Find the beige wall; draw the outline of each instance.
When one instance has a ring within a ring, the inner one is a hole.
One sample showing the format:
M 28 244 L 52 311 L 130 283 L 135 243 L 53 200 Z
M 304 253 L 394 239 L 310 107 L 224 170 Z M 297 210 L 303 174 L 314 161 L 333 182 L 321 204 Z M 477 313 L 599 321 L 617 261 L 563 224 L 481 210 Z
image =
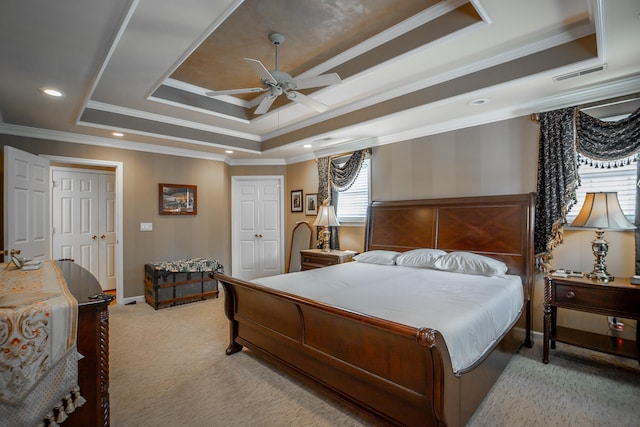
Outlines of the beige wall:
M 285 246 L 288 252 L 291 231 L 297 221 L 313 221 L 315 217 L 290 212 L 290 191 L 302 189 L 304 194 L 317 192 L 318 182 L 316 164 L 313 160 L 285 166 L 227 166 L 220 162 L 191 159 L 66 143 L 35 140 L 0 134 L 0 143 L 9 144 L 30 152 L 124 162 L 124 257 L 125 297 L 142 295 L 142 265 L 151 261 L 196 256 L 211 256 L 230 266 L 231 211 L 230 198 L 231 176 L 250 175 L 285 175 Z M 536 190 L 538 124 L 525 117 L 509 120 L 373 148 L 371 192 L 373 200 L 391 200 L 503 194 L 528 193 Z M 158 182 L 172 182 L 198 185 L 199 213 L 194 217 L 160 217 L 157 213 L 157 186 Z M 554 251 L 553 266 L 590 271 L 594 260 L 590 250 L 591 233 L 583 231 L 567 231 L 564 244 Z M 608 232 L 605 237 L 611 242 L 607 264 L 611 273 L 620 276 L 633 275 L 633 233 Z M 558 323 L 602 333 L 608 332 L 605 316 L 585 315 L 560 311 Z M 364 226 L 345 226 L 340 229 L 341 248 L 362 251 L 364 247 Z M 534 330 L 542 331 L 542 278 L 538 275 L 535 283 L 533 309 Z M 153 233 L 139 232 L 139 222 L 154 222 Z M 634 338 L 629 327 L 624 335 Z
M 504 194 L 532 193 L 536 188 L 537 160 L 537 124 L 525 118 L 520 118 L 416 139 L 374 148 L 372 160 L 372 200 L 393 200 Z

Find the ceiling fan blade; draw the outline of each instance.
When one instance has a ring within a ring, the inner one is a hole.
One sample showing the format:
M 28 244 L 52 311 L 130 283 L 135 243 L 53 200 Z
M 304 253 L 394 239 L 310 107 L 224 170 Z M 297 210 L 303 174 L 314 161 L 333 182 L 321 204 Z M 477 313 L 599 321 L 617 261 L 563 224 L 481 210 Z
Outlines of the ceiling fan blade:
M 319 112 L 324 112 L 328 110 L 329 106 L 303 94 L 295 91 L 290 91 L 285 94 L 289 100 L 302 104 Z
M 216 90 L 204 92 L 206 96 L 232 95 L 235 94 L 253 93 L 257 93 L 262 92 L 268 90 L 260 87 L 253 88 L 232 89 L 228 90 Z
M 262 81 L 270 84 L 277 85 L 277 81 L 272 75 L 266 67 L 258 60 L 253 59 L 249 58 L 244 58 L 254 70 L 260 77 Z
M 337 84 L 341 82 L 340 76 L 336 73 L 332 73 L 315 76 L 296 78 L 293 80 L 296 85 L 296 89 L 302 89 L 326 86 Z
M 273 95 L 269 94 L 268 94 L 260 103 L 254 112 L 255 115 L 265 114 L 269 109 L 277 97 Z

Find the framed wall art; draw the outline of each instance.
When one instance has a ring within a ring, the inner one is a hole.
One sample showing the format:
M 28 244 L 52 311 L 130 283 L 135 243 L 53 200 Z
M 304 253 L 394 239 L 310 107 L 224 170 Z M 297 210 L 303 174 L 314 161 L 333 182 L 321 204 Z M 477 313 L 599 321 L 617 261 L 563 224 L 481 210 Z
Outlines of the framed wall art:
M 301 190 L 294 190 L 292 191 L 291 192 L 291 212 L 302 212 L 303 210 L 303 191 Z
M 317 215 L 318 211 L 318 206 L 317 193 L 315 194 L 307 194 L 305 197 L 305 214 L 308 215 Z
M 197 185 L 171 184 L 159 183 L 159 215 L 197 215 Z

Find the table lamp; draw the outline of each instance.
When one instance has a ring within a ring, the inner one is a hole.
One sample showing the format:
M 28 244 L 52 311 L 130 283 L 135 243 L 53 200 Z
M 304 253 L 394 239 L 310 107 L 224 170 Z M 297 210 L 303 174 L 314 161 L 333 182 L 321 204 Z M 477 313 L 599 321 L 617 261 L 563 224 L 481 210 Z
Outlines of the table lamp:
M 323 252 L 330 252 L 330 242 L 331 232 L 329 228 L 331 226 L 340 226 L 335 213 L 334 207 L 328 204 L 330 203 L 326 199 L 320 207 L 319 212 L 315 221 L 312 225 L 323 227 L 320 235 L 323 242 Z
M 605 262 L 605 258 L 608 251 L 608 242 L 603 238 L 605 230 L 631 230 L 635 228 L 627 219 L 623 213 L 618 200 L 616 192 L 591 192 L 586 194 L 585 202 L 581 210 L 570 226 L 595 229 L 596 239 L 592 241 L 592 250 L 595 257 L 595 261 L 592 272 L 587 275 L 589 278 L 604 282 L 608 282 L 614 279 L 614 276 L 608 273 Z

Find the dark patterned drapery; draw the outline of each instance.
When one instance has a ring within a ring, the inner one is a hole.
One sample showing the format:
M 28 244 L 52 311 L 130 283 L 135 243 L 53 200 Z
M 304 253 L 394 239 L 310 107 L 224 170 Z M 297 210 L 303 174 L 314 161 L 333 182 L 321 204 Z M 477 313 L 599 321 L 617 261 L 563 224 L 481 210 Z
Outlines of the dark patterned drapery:
M 547 262 L 553 249 L 563 241 L 562 229 L 567 212 L 576 201 L 576 189 L 579 184 L 579 180 L 574 142 L 574 108 L 567 108 L 561 110 L 553 111 L 540 114 L 539 147 L 536 207 L 535 212 L 535 228 L 534 243 L 537 263 L 540 268 Z
M 345 163 L 337 162 L 338 158 L 325 157 L 317 159 L 318 175 L 319 180 L 318 193 L 318 202 L 321 203 L 328 198 L 331 206 L 337 207 L 339 192 L 348 190 L 356 179 L 358 175 L 366 155 L 370 151 L 367 149 L 355 151 Z M 331 238 L 330 247 L 333 249 L 339 249 L 338 227 L 331 227 Z M 341 155 L 340 159 L 345 158 Z
M 543 266 L 550 257 L 551 252 L 563 239 L 562 230 L 567 212 L 576 200 L 575 191 L 580 184 L 577 166 L 578 162 L 595 164 L 601 167 L 615 167 L 637 159 L 640 148 L 640 108 L 626 118 L 613 122 L 602 121 L 583 112 L 576 107 L 572 107 L 540 114 L 540 135 L 537 194 L 535 226 L 535 249 L 538 266 Z M 640 271 L 639 251 L 636 250 L 636 270 Z M 639 205 L 637 198 L 636 211 L 636 225 L 640 214 Z M 640 237 L 636 228 L 636 248 Z M 640 165 L 638 171 L 638 181 L 640 184 Z
M 640 149 L 640 108 L 626 118 L 615 122 L 602 121 L 576 109 L 575 123 L 576 131 L 576 149 L 578 153 L 587 158 L 604 162 L 603 167 L 616 166 L 615 161 L 624 161 L 635 157 Z

